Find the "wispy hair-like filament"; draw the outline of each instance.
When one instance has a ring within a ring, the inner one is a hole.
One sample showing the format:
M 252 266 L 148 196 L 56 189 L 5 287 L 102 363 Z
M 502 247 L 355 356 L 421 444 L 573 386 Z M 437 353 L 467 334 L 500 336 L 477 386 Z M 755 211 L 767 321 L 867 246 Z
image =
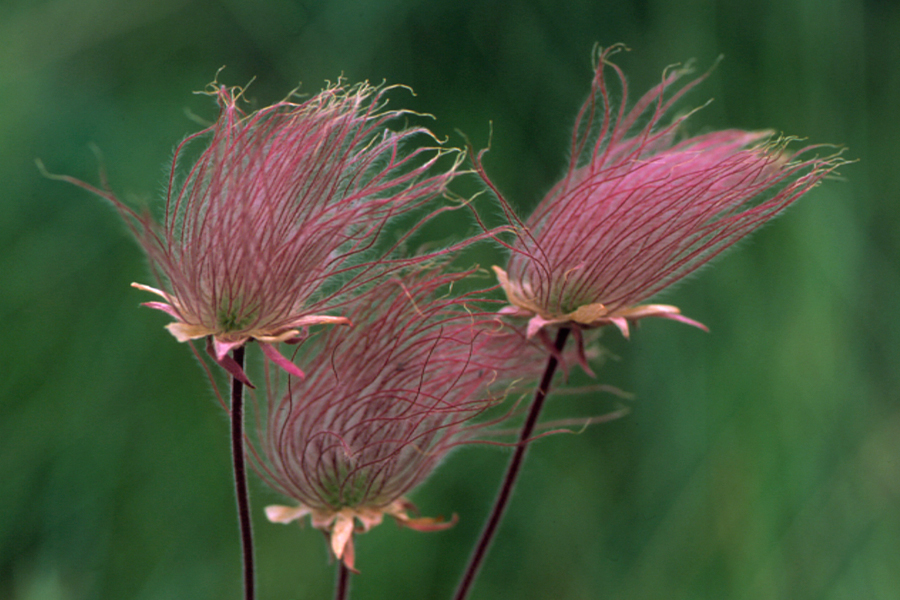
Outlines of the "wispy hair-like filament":
M 844 162 L 835 153 L 819 156 L 824 146 L 808 146 L 793 151 L 794 140 L 765 131 L 723 130 L 686 138 L 682 135 L 683 123 L 692 113 L 684 114 L 667 123 L 664 119 L 675 103 L 704 77 L 678 85 L 690 69 L 668 68 L 661 81 L 629 108 L 627 83 L 623 71 L 610 60 L 621 45 L 598 51 L 591 93 L 579 111 L 570 144 L 571 157 L 565 173 L 527 219 L 520 218 L 489 181 L 479 154 L 474 167 L 498 196 L 500 204 L 518 234 L 507 247 L 511 252 L 506 268 L 494 267 L 511 305 L 505 313 L 529 318 L 528 335 L 535 335 L 548 325 L 587 327 L 614 324 L 627 336 L 629 322 L 648 316 L 661 316 L 700 326 L 671 305 L 639 304 L 694 271 L 785 209 Z M 606 72 L 611 71 L 621 90 L 621 102 L 613 103 Z
M 266 408 L 258 434 L 257 469 L 269 485 L 303 507 L 293 518 L 308 514 L 334 537 L 341 513 L 365 523 L 368 516 L 390 514 L 412 528 L 424 523 L 403 516 L 409 505 L 404 496 L 424 481 L 453 448 L 476 439 L 479 428 L 477 418 L 504 399 L 510 381 L 521 377 L 541 354 L 518 334 L 500 324 L 492 312 L 479 307 L 474 295 L 450 296 L 445 290 L 461 276 L 430 271 L 381 284 L 364 302 L 347 312 L 355 327 L 325 330 L 299 346 L 296 359 L 311 367 L 305 379 L 289 378 L 285 390 L 275 379 L 282 378 L 276 371 L 266 385 Z M 272 512 L 281 522 L 288 509 L 281 507 Z M 433 528 L 440 523 L 427 519 L 423 525 Z M 334 553 L 342 557 L 344 547 Z

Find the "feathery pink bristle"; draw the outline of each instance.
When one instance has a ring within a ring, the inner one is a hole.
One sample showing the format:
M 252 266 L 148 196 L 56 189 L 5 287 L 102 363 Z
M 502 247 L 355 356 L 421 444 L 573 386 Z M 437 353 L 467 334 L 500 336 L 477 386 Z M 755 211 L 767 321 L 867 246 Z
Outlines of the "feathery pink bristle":
M 666 125 L 662 121 L 674 102 L 703 78 L 676 89 L 675 85 L 687 71 L 671 70 L 630 109 L 626 109 L 627 86 L 623 72 L 609 60 L 620 46 L 599 52 L 591 93 L 578 115 L 572 139 L 572 153 L 567 171 L 527 220 L 520 220 L 501 196 L 501 206 L 519 230 L 504 274 L 509 301 L 533 316 L 531 328 L 553 325 L 596 326 L 613 323 L 627 333 L 627 320 L 650 315 L 639 310 L 639 304 L 689 274 L 776 215 L 827 176 L 842 162 L 836 154 L 821 159 L 812 147 L 791 151 L 787 140 L 776 138 L 770 132 L 720 131 L 675 141 L 685 114 Z M 605 76 L 606 69 L 613 70 L 622 89 L 622 103 L 617 107 L 612 104 Z M 577 309 L 596 305 L 598 317 L 590 323 L 570 320 Z M 475 168 L 487 179 L 479 160 Z

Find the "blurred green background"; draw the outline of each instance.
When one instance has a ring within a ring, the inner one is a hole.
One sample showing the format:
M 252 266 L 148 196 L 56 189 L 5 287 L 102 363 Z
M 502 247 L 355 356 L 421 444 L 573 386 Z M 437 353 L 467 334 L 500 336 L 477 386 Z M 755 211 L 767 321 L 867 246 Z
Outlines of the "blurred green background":
M 97 163 L 89 145 L 102 149 L 113 189 L 138 203 L 160 199 L 174 144 L 216 114 L 211 98 L 191 94 L 214 78 L 235 86 L 256 78 L 247 94 L 261 106 L 278 100 L 299 83 L 311 94 L 336 77 L 407 84 L 417 91 L 404 105 L 435 115 L 434 130 L 461 145 L 457 127 L 483 148 L 493 121 L 493 146 L 486 166 L 507 197 L 527 211 L 562 173 L 574 114 L 589 90 L 591 46 L 624 42 L 633 50 L 618 57 L 636 94 L 658 81 L 664 66 L 694 58 L 702 71 L 722 53 L 724 61 L 681 107 L 715 101 L 688 122 L 694 132 L 723 127 L 766 128 L 847 147 L 851 164 L 746 243 L 662 298 L 710 326 L 710 334 L 662 320 L 644 323 L 630 343 L 608 333 L 603 342 L 619 357 L 600 368 L 600 379 L 634 393 L 631 416 L 574 436 L 554 436 L 533 446 L 517 495 L 471 599 L 892 599 L 900 597 L 900 329 L 893 316 L 900 297 L 900 152 L 900 4 L 891 0 L 767 0 L 756 2 L 637 0 L 406 1 L 2 0 L 0 8 L 0 317 L 4 329 L 0 368 L 0 598 L 15 600 L 239 598 L 239 550 L 230 478 L 226 420 L 193 356 L 164 330 L 166 315 L 137 306 L 148 298 L 127 284 L 150 280 L 144 258 L 110 206 L 76 188 L 40 177 L 33 161 L 39 156 L 51 171 L 97 182 Z M 413 498 L 426 515 L 459 513 L 460 523 L 448 532 L 423 534 L 386 524 L 359 538 L 353 598 L 449 598 L 490 503 L 508 452 L 477 448 L 458 451 Z M 254 491 L 260 599 L 329 598 L 333 574 L 320 533 L 264 522 L 262 506 L 282 500 L 256 484 Z M 596 414 L 616 405 L 608 397 L 555 398 L 548 415 Z

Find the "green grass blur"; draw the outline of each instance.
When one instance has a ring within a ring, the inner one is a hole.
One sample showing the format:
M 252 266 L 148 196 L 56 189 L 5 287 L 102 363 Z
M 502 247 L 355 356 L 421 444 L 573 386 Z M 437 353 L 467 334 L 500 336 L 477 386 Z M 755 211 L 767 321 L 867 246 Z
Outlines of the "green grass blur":
M 435 115 L 434 131 L 461 145 L 460 129 L 480 148 L 494 138 L 486 166 L 508 198 L 527 211 L 561 174 L 574 114 L 589 89 L 591 46 L 624 42 L 633 50 L 618 57 L 636 95 L 658 80 L 664 66 L 694 58 L 701 70 L 725 55 L 713 74 L 681 107 L 716 100 L 689 121 L 694 132 L 723 127 L 771 128 L 815 142 L 847 145 L 849 159 L 859 159 L 741 246 L 662 298 L 710 327 L 710 335 L 668 321 L 646 322 L 627 343 L 612 331 L 603 340 L 616 356 L 599 370 L 600 379 L 634 393 L 631 416 L 574 436 L 556 436 L 533 445 L 521 483 L 472 599 L 682 599 L 889 600 L 900 595 L 900 326 L 892 317 L 900 297 L 900 43 L 900 5 L 889 0 L 765 0 L 753 3 L 646 0 L 399 1 L 3 0 L 0 7 L 0 307 L 0 598 L 12 600 L 140 600 L 240 598 L 239 548 L 230 477 L 226 420 L 192 354 L 163 329 L 167 316 L 137 306 L 148 297 L 127 284 L 151 281 L 143 256 L 110 206 L 80 190 L 42 177 L 33 162 L 40 157 L 49 170 L 96 182 L 98 167 L 90 145 L 101 149 L 113 189 L 136 202 L 159 202 L 173 145 L 216 114 L 211 98 L 191 94 L 215 78 L 234 86 L 253 81 L 248 95 L 262 106 L 280 99 L 300 82 L 310 94 L 337 77 L 410 85 L 405 106 Z M 426 515 L 459 513 L 460 523 L 448 532 L 423 534 L 386 524 L 359 538 L 352 598 L 448 599 L 485 515 L 508 453 L 476 447 L 458 451 L 413 498 Z M 253 486 L 260 600 L 329 598 L 333 574 L 320 533 L 266 523 L 261 507 L 283 500 L 258 485 Z M 554 398 L 548 416 L 598 414 L 615 405 L 606 397 Z

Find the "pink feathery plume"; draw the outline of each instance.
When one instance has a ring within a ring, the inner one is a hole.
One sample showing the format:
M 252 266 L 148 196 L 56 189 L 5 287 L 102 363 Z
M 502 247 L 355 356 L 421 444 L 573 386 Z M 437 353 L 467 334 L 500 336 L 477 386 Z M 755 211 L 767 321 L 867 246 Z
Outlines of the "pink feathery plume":
M 428 129 L 401 125 L 406 111 L 385 109 L 387 89 L 363 84 L 347 87 L 340 81 L 299 104 L 286 100 L 247 115 L 238 107 L 242 89 L 215 85 L 209 93 L 217 98 L 221 112 L 215 125 L 186 139 L 177 147 L 170 173 L 164 214 L 161 223 L 146 213 L 136 213 L 109 191 L 69 178 L 64 178 L 109 200 L 119 210 L 148 255 L 160 281 L 159 287 L 132 284 L 164 300 L 144 303 L 175 318 L 167 327 L 178 342 L 207 337 L 209 353 L 232 375 L 249 384 L 243 371 L 227 353 L 253 339 L 259 343 L 266 356 L 297 377 L 303 373 L 277 350 L 277 343 L 302 340 L 306 326 L 318 324 L 348 324 L 347 317 L 324 314 L 341 306 L 337 298 L 361 291 L 387 272 L 423 258 L 390 260 L 377 250 L 380 235 L 394 216 L 420 207 L 443 193 L 459 163 L 458 153 L 438 148 Z M 206 149 L 183 175 L 180 166 L 191 142 L 208 138 Z M 412 145 L 421 138 L 431 142 L 426 146 Z
M 612 324 L 629 336 L 629 322 L 651 316 L 669 318 L 702 328 L 702 324 L 681 315 L 677 306 L 641 303 L 690 273 L 775 216 L 830 174 L 842 161 L 835 154 L 822 158 L 815 154 L 817 145 L 790 151 L 790 139 L 775 137 L 771 132 L 721 131 L 685 138 L 679 136 L 680 126 L 689 114 L 665 123 L 664 118 L 676 101 L 703 78 L 678 88 L 676 84 L 688 71 L 668 70 L 661 83 L 642 96 L 633 107 L 627 108 L 628 90 L 623 72 L 609 58 L 623 47 L 616 46 L 599 51 L 590 95 L 578 114 L 571 144 L 571 157 L 566 173 L 525 221 L 517 217 L 507 202 L 500 197 L 502 207 L 518 231 L 506 268 L 493 267 L 510 305 L 500 312 L 528 319 L 527 336 L 539 335 L 549 344 L 546 326 L 569 326 L 580 336 L 580 329 Z M 610 68 L 620 83 L 622 99 L 617 106 L 612 102 L 605 75 Z M 478 157 L 475 168 L 492 188 Z
M 350 568 L 354 566 L 353 533 L 367 531 L 389 514 L 401 525 L 424 531 L 448 528 L 454 521 L 409 516 L 415 509 L 405 496 L 424 481 L 455 446 L 474 441 L 480 431 L 494 423 L 475 419 L 505 398 L 511 381 L 528 371 L 541 350 L 501 324 L 492 312 L 479 311 L 475 298 L 447 296 L 447 289 L 462 276 L 431 271 L 385 283 L 346 315 L 355 322 L 352 329 L 330 329 L 312 337 L 298 348 L 298 354 L 310 370 L 305 379 L 290 378 L 286 393 L 272 381 L 267 381 L 267 408 L 259 434 L 259 448 L 253 451 L 258 471 L 271 487 L 297 503 L 293 506 L 270 506 L 265 510 L 271 521 L 285 523 L 310 515 L 312 525 L 326 532 L 334 555 Z

